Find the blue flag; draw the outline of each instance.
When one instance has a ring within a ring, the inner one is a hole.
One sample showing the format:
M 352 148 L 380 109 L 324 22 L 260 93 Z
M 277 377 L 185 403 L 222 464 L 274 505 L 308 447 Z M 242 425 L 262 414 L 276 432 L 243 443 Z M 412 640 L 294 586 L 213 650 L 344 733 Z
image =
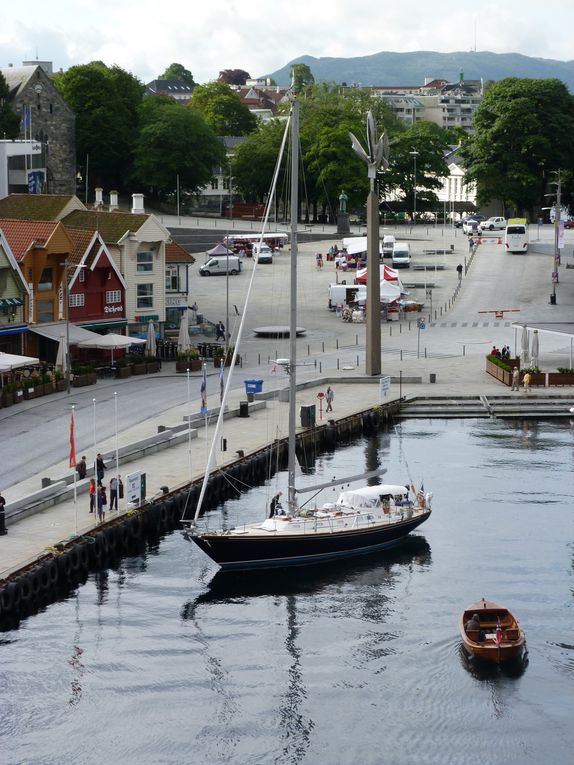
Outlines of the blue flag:
M 206 372 L 206 365 L 204 362 L 202 369 L 202 379 L 200 393 L 201 391 L 201 405 L 200 412 L 202 415 L 206 414 L 208 410 L 207 403 L 206 391 L 207 387 Z

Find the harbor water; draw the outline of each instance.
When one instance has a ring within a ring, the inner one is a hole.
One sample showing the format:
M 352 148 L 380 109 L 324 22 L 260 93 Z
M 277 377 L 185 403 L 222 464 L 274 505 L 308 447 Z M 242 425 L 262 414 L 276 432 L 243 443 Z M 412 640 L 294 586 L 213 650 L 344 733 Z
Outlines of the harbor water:
M 0 761 L 1 765 L 107 763 L 282 763 L 424 765 L 452 763 L 459 765 L 571 765 L 574 748 L 574 426 L 573 422 L 490 420 L 407 420 L 394 429 L 309 460 L 302 480 L 311 483 L 386 466 L 388 483 L 422 482 L 433 495 L 433 514 L 427 523 L 394 550 L 353 560 L 293 570 L 223 573 L 177 530 L 111 568 L 92 574 L 72 595 L 0 634 Z M 510 668 L 480 667 L 468 661 L 461 648 L 456 620 L 464 607 L 484 596 L 512 608 L 527 634 L 527 660 Z M 210 526 L 263 518 L 270 495 L 285 479 L 280 474 L 270 486 L 257 488 L 209 514 Z

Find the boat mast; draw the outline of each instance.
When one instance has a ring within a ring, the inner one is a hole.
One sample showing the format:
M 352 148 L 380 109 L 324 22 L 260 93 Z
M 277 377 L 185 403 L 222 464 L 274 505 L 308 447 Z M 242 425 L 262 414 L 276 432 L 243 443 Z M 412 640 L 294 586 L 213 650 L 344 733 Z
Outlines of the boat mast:
M 297 291 L 297 256 L 298 252 L 297 239 L 298 209 L 299 117 L 299 105 L 298 96 L 294 94 L 292 103 L 291 124 L 291 235 L 290 262 L 290 320 L 289 324 L 290 346 L 289 363 L 290 375 L 288 432 L 289 430 L 288 451 L 288 506 L 291 513 L 296 513 L 295 469 L 296 461 L 296 393 L 297 389 L 296 370 Z

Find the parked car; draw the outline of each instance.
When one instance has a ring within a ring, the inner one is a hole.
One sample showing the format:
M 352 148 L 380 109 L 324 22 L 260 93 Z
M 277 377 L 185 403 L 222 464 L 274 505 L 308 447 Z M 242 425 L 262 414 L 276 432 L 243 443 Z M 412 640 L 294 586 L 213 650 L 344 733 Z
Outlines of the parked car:
M 504 230 L 507 226 L 507 221 L 504 217 L 498 216 L 494 216 L 484 221 L 480 225 L 480 230 L 483 231 Z
M 485 220 L 485 216 L 478 213 L 474 215 L 465 216 L 458 220 L 454 224 L 456 228 L 463 228 L 466 221 L 471 220 L 476 221 L 479 223 Z
M 574 228 L 574 219 L 569 219 L 564 221 L 564 228 L 569 229 L 570 229 Z

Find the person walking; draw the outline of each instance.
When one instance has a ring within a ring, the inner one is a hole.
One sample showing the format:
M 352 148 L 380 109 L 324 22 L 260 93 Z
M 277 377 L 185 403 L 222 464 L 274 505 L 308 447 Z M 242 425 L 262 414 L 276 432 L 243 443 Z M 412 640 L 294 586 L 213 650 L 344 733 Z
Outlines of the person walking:
M 102 454 L 98 452 L 96 459 L 96 475 L 98 483 L 101 483 L 104 477 L 106 468 Z
M 512 380 L 511 391 L 519 391 L 520 387 L 519 382 L 520 384 L 520 373 L 518 367 L 514 367 L 512 375 Z
M 458 274 L 459 280 L 460 282 L 462 279 L 463 272 L 463 268 L 462 264 L 458 264 L 458 265 L 456 268 Z
M 471 235 L 469 238 L 468 242 L 469 244 L 469 253 L 471 253 L 471 255 L 475 244 L 473 236 Z
M 225 340 L 225 327 L 222 321 L 218 321 L 220 322 L 216 325 L 216 341 L 220 340 Z
M 98 522 L 101 523 L 105 522 L 105 511 L 107 503 L 106 489 L 103 485 L 98 488 L 97 496 L 97 500 Z
M 89 482 L 89 508 L 90 506 L 89 512 L 94 513 L 96 502 L 96 482 L 94 478 L 91 478 Z
M 85 479 L 87 470 L 86 456 L 82 456 L 80 461 L 76 464 L 76 470 L 78 474 L 79 479 L 81 480 Z
M 327 404 L 326 411 L 327 412 L 332 412 L 333 410 L 332 405 L 334 398 L 334 394 L 333 390 L 329 385 L 328 387 L 325 394 L 325 399 Z
M 118 504 L 119 488 L 121 481 L 121 477 L 118 475 L 111 478 L 109 486 L 110 492 L 110 496 L 109 511 L 112 512 L 115 507 L 116 513 L 118 510 Z
M 530 372 L 526 372 L 523 378 L 524 393 L 525 392 L 526 393 L 530 392 L 531 375 Z

